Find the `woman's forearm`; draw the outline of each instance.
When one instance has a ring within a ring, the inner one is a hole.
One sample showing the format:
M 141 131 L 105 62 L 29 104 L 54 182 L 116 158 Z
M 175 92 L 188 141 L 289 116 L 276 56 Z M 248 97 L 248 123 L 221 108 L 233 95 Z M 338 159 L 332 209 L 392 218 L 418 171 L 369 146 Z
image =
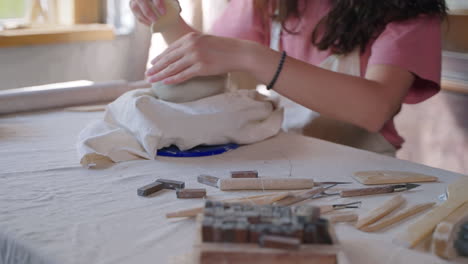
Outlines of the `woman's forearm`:
M 281 73 L 273 89 L 282 95 L 298 103 L 323 115 L 357 125 L 370 131 L 379 131 L 386 121 L 392 117 L 398 109 L 402 98 L 394 98 L 394 93 L 390 92 L 381 83 L 363 78 L 334 72 L 320 68 L 298 60 L 288 57 L 285 62 Z M 278 66 L 281 54 L 265 47 L 250 43 L 243 66 L 245 70 L 250 72 L 262 83 L 269 84 Z

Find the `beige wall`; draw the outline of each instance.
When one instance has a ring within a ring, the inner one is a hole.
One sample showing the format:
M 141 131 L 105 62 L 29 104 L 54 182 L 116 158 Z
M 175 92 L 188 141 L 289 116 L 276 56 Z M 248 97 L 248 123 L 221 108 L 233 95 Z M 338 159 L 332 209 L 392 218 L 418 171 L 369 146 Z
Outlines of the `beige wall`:
M 104 81 L 122 79 L 134 81 L 143 79 L 147 60 L 150 41 L 149 29 L 140 25 L 136 27 L 135 31 L 129 35 L 117 36 L 116 40 L 109 41 L 86 42 L 67 44 L 45 45 L 26 46 L 20 47 L 0 48 L 0 90 L 52 83 L 79 80 Z

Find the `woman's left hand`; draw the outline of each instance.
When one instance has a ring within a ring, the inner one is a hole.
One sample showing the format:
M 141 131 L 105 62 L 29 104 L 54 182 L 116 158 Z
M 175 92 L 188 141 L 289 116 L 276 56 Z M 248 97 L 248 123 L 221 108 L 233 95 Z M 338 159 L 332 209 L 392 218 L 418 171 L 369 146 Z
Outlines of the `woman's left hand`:
M 193 77 L 200 76 L 207 76 L 223 74 L 232 71 L 241 70 L 243 62 L 245 62 L 246 52 L 250 42 L 236 39 L 218 37 L 209 35 L 205 35 L 198 33 L 189 33 L 172 44 L 162 53 L 151 61 L 153 65 L 146 73 L 148 80 L 152 83 L 162 81 L 167 84 L 174 84 L 183 82 Z

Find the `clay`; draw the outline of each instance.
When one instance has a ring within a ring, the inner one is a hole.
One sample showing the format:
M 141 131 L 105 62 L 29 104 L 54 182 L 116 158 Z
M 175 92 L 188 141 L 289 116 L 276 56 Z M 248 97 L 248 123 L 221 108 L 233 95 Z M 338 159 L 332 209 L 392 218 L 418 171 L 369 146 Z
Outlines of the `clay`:
M 152 91 L 155 96 L 160 99 L 166 101 L 176 103 L 182 103 L 194 101 L 207 97 L 208 97 L 223 93 L 225 91 L 226 75 L 222 75 L 220 76 L 212 76 L 196 77 L 189 80 L 185 82 L 179 84 L 169 85 L 159 82 L 152 84 Z
M 175 103 L 182 103 L 194 101 L 207 97 L 223 93 L 225 91 L 226 75 L 220 75 L 218 76 L 210 76 L 196 77 L 179 84 L 169 85 L 159 82 L 152 84 L 152 91 L 156 97 L 162 100 Z M 158 21 L 152 24 L 151 29 L 151 33 L 161 33 L 164 37 L 165 35 L 178 36 L 183 36 L 182 32 L 178 33 L 179 27 L 174 26 L 178 19 L 180 19 L 179 14 L 181 10 L 177 1 L 173 0 L 165 0 L 166 14 L 158 17 Z

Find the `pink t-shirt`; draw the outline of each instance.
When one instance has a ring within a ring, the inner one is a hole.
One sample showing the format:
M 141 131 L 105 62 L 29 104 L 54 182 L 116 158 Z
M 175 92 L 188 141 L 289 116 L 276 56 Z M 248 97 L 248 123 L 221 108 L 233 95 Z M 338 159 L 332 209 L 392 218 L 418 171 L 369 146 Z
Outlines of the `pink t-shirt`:
M 368 45 L 365 52 L 361 54 L 361 72 L 363 77 L 369 65 L 383 64 L 397 66 L 412 72 L 417 78 L 403 102 L 409 104 L 415 104 L 423 101 L 436 94 L 440 89 L 441 67 L 441 23 L 440 18 L 421 17 L 401 22 L 395 22 L 388 24 L 382 33 Z M 311 34 L 322 17 L 326 15 L 330 8 L 329 0 L 317 0 L 311 1 L 299 0 L 299 7 L 303 12 L 300 19 L 291 18 L 286 21 L 285 26 L 297 34 L 291 34 L 283 30 L 281 38 L 281 47 L 292 57 L 312 64 L 317 65 L 331 55 L 331 51 L 320 51 L 311 42 Z M 265 23 L 254 9 L 252 0 L 231 0 L 228 7 L 212 27 L 212 33 L 221 36 L 250 40 L 269 46 L 270 38 L 270 23 Z M 380 132 L 388 141 L 399 149 L 405 140 L 397 132 L 393 120 L 388 121 Z

